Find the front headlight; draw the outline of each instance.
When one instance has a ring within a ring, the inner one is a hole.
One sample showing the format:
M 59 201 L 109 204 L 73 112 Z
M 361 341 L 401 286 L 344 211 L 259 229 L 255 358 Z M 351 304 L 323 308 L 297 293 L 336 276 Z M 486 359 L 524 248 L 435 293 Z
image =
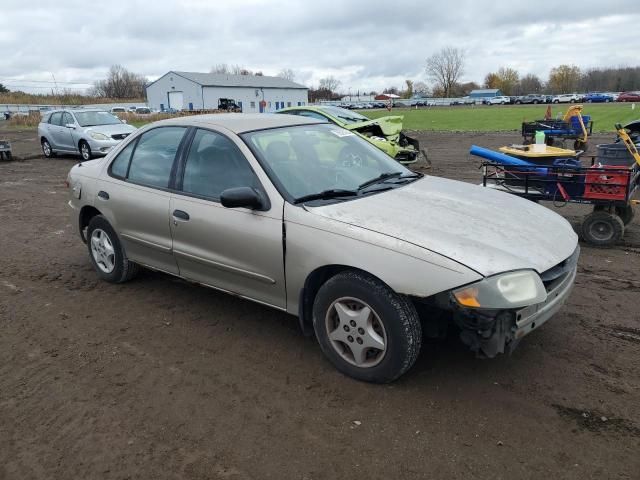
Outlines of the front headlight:
M 496 275 L 459 289 L 453 291 L 453 296 L 460 305 L 473 308 L 500 309 L 518 308 L 540 303 L 546 300 L 547 293 L 540 277 L 534 270 L 522 270 Z
M 110 137 L 104 134 L 98 132 L 90 131 L 89 133 L 90 137 L 96 140 L 108 140 L 111 138 Z

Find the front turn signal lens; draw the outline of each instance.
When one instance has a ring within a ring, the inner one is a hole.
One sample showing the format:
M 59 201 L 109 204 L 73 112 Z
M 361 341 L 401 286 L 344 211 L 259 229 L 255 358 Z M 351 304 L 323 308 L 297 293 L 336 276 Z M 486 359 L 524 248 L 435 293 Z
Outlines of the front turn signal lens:
M 459 304 L 469 307 L 480 307 L 481 305 L 478 300 L 479 291 L 478 288 L 470 287 L 465 289 L 454 292 L 454 295 Z

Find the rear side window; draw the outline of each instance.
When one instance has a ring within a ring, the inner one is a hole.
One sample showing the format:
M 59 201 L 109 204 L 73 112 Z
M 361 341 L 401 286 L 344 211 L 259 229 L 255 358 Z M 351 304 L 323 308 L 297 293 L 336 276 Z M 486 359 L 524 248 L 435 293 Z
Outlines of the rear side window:
M 298 113 L 301 117 L 302 116 L 319 120 L 327 122 L 328 120 L 327 118 L 320 114 L 316 112 L 310 111 L 301 111 Z
M 130 163 L 127 179 L 133 182 L 153 187 L 168 188 L 173 163 L 181 141 L 187 128 L 184 127 L 162 127 L 148 131 L 141 136 L 133 153 Z

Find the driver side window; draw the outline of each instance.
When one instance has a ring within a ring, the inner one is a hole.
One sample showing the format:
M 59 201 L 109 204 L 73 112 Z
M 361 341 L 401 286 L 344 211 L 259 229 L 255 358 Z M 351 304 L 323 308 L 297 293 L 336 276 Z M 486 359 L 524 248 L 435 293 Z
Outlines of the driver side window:
M 186 193 L 217 200 L 223 191 L 230 188 L 241 187 L 259 188 L 258 180 L 245 157 L 235 144 L 229 139 L 221 134 L 206 130 L 198 129 L 194 136 L 185 165 L 182 190 Z

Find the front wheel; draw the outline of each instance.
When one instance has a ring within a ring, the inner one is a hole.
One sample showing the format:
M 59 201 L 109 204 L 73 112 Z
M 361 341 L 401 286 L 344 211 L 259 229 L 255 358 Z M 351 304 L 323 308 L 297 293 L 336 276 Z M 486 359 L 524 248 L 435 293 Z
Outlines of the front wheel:
M 583 220 L 582 227 L 582 233 L 584 240 L 593 245 L 600 246 L 611 246 L 621 240 L 624 234 L 624 225 L 623 221 L 618 215 L 610 213 L 605 210 L 595 210 Z
M 79 145 L 80 153 L 83 159 L 83 160 L 87 161 L 91 159 L 92 158 L 92 154 L 91 149 L 89 145 L 86 141 L 81 141 Z
M 422 332 L 420 320 L 415 308 L 409 299 L 396 293 L 387 286 L 368 274 L 356 271 L 347 271 L 336 275 L 327 281 L 320 289 L 314 302 L 313 311 L 313 324 L 317 339 L 324 354 L 340 372 L 357 379 L 377 383 L 388 383 L 398 378 L 412 366 L 419 354 L 422 340 Z
M 121 283 L 129 280 L 135 276 L 138 271 L 138 265 L 128 260 L 126 256 L 115 231 L 105 217 L 98 215 L 92 218 L 87 229 L 87 245 L 92 263 L 97 273 L 102 279 L 111 283 Z

